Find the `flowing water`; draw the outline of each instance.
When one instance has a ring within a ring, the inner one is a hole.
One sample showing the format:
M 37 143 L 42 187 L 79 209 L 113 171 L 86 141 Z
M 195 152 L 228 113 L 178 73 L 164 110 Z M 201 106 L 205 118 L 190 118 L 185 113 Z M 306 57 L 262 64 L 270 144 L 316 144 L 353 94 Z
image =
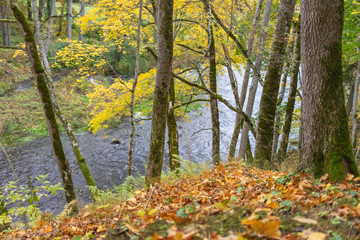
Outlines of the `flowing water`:
M 127 175 L 127 165 L 130 128 L 130 122 L 126 120 L 118 128 L 105 130 L 95 135 L 89 132 L 77 134 L 80 148 L 100 189 L 110 188 L 123 182 Z M 48 138 L 42 138 L 14 148 L 7 149 L 17 174 L 21 180 L 21 184 L 26 184 L 29 176 L 34 177 L 40 174 L 49 174 L 47 179 L 53 184 L 62 181 L 55 161 L 51 144 Z M 190 113 L 190 122 L 183 120 L 178 121 L 180 156 L 186 159 L 196 162 L 211 161 L 211 122 L 210 109 L 204 106 Z M 133 161 L 133 173 L 144 175 L 146 162 L 148 157 L 151 121 L 144 121 L 144 124 L 136 124 L 136 134 L 134 142 Z M 80 204 L 90 201 L 89 193 L 86 187 L 86 183 L 78 167 L 67 137 L 63 134 L 63 142 L 65 153 L 71 167 L 73 180 Z M 222 159 L 226 160 L 235 121 L 235 113 L 219 102 L 220 116 L 221 144 L 220 149 Z M 65 204 L 65 198 L 61 194 L 58 196 L 40 199 L 40 209 L 50 211 L 56 214 L 60 212 Z M 8 181 L 14 180 L 13 173 L 2 152 L 0 152 L 0 183 L 3 187 Z M 219 93 L 234 105 L 234 99 L 229 80 L 226 74 L 218 78 Z M 256 99 L 254 112 L 257 113 L 261 94 L 261 86 L 259 86 Z M 168 148 L 166 144 L 164 163 L 168 165 Z M 237 73 L 237 78 L 240 89 L 242 78 L 241 74 Z M 118 139 L 121 144 L 111 144 L 112 137 Z M 252 137 L 250 145 L 254 146 L 254 141 Z M 36 181 L 32 178 L 31 182 L 36 185 Z

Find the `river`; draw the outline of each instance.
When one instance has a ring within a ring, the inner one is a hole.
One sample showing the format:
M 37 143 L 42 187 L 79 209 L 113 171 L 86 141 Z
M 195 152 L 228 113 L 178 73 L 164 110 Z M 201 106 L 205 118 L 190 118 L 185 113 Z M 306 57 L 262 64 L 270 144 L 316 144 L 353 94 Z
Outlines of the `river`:
M 118 128 L 104 130 L 95 135 L 87 132 L 77 134 L 80 148 L 100 189 L 105 189 L 122 183 L 127 175 L 127 164 L 130 128 L 129 120 L 125 120 Z M 25 184 L 29 176 L 34 177 L 40 174 L 49 174 L 48 179 L 53 185 L 61 180 L 49 138 L 41 138 L 16 147 L 7 149 L 16 172 L 21 180 L 21 184 Z M 178 121 L 180 156 L 188 160 L 196 162 L 211 161 L 211 122 L 210 109 L 204 106 L 190 113 L 190 122 L 183 120 Z M 133 173 L 144 175 L 145 167 L 148 156 L 151 121 L 144 121 L 144 124 L 136 124 L 136 135 L 134 141 L 133 164 Z M 91 200 L 83 177 L 78 167 L 67 137 L 62 135 L 63 143 L 66 156 L 70 164 L 73 179 L 79 203 L 82 206 Z M 219 102 L 220 118 L 221 142 L 220 150 L 222 160 L 226 161 L 235 120 L 235 113 Z M 66 202 L 64 197 L 61 193 L 59 196 L 41 199 L 38 205 L 40 209 L 50 211 L 56 214 L 61 211 Z M 219 93 L 235 106 L 235 102 L 227 74 L 218 77 L 218 83 Z M 13 173 L 2 152 L 0 152 L 0 183 L 3 187 L 7 182 L 14 179 Z M 259 86 L 256 99 L 254 112 L 258 111 L 262 88 Z M 168 165 L 168 148 L 166 144 L 164 163 Z M 242 77 L 241 73 L 236 73 L 237 78 L 240 89 Z M 112 137 L 118 139 L 121 144 L 111 144 Z M 254 146 L 254 139 L 251 137 L 251 145 Z M 34 178 L 31 184 L 37 184 Z

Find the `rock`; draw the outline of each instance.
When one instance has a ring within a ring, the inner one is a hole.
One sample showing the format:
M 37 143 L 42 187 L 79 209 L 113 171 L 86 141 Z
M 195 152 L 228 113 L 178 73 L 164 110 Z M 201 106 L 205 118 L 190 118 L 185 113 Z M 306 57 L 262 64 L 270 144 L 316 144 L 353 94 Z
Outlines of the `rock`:
M 117 138 L 113 138 L 111 141 L 111 144 L 120 144 L 120 142 Z

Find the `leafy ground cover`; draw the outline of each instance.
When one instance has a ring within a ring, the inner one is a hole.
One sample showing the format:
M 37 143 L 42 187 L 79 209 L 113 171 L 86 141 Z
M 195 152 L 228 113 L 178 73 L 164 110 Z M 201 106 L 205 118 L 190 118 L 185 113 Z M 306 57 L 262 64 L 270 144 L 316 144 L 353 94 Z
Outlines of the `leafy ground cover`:
M 33 228 L 29 229 L 0 234 L 4 239 L 153 239 L 286 239 L 290 240 L 303 239 L 317 240 L 326 239 L 336 240 L 341 239 L 360 239 L 360 199 L 360 179 L 350 175 L 345 180 L 334 183 L 327 180 L 327 175 L 318 180 L 312 179 L 309 175 L 301 173 L 291 174 L 284 172 L 266 171 L 245 166 L 239 163 L 231 163 L 224 166 L 220 164 L 217 168 L 203 171 L 200 175 L 185 177 L 175 181 L 166 181 L 138 192 L 131 198 L 121 203 L 90 205 L 81 210 L 80 214 L 60 220 L 50 220 L 42 217 Z

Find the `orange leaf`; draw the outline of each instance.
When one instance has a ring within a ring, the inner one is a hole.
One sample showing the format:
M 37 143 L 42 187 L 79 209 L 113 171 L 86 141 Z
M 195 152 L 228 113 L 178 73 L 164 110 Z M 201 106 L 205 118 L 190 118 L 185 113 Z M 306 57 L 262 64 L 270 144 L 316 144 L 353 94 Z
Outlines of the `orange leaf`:
M 261 234 L 267 237 L 281 237 L 281 235 L 279 231 L 280 223 L 281 222 L 277 220 L 275 221 L 271 221 L 265 222 L 262 220 L 247 220 L 247 219 L 241 221 L 241 224 L 246 225 L 250 225 L 251 230 L 255 231 L 256 233 Z

